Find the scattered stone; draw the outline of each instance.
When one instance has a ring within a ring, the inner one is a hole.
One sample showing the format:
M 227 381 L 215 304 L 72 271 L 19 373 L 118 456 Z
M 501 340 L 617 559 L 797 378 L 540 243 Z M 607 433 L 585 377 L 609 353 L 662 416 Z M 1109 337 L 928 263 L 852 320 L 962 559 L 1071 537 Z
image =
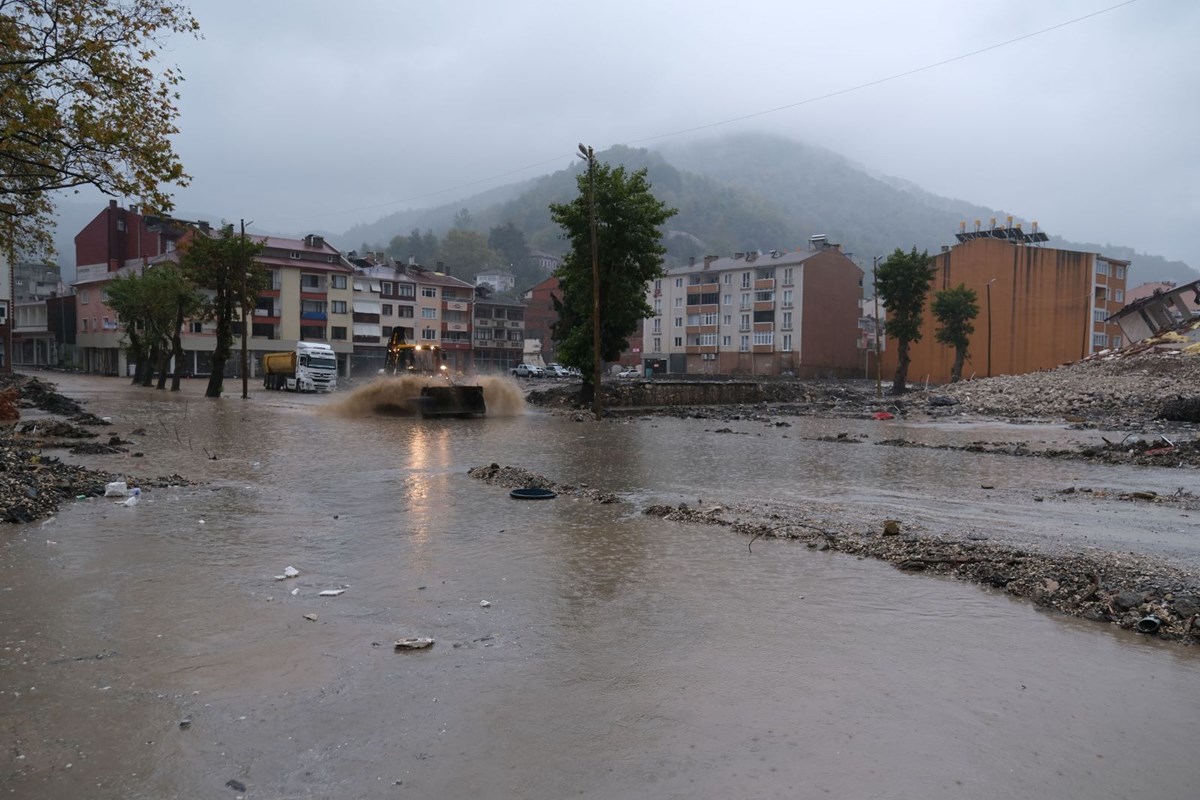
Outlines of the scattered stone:
M 225 786 L 232 789 L 237 792 L 245 792 L 247 788 L 245 784 L 235 779 L 230 779 L 225 784 Z
M 895 536 L 899 535 L 901 531 L 899 522 L 896 520 L 885 520 L 883 526 L 883 534 L 889 536 Z
M 412 637 L 397 640 L 394 647 L 396 651 L 413 650 L 426 649 L 433 645 L 435 640 L 431 637 Z
M 320 591 L 318 594 L 319 597 L 335 597 L 339 596 L 345 592 L 345 589 L 340 588 L 338 589 L 329 589 Z
M 309 621 L 315 622 L 318 621 L 318 615 L 310 613 L 311 614 L 303 614 L 303 618 Z

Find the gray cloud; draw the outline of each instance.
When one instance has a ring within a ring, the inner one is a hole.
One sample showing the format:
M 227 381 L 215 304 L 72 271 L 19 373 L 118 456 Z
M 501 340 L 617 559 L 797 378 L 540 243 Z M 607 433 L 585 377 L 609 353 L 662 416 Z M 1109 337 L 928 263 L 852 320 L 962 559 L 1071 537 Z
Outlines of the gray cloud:
M 195 182 L 177 194 L 178 207 L 253 219 L 261 226 L 283 231 L 341 230 L 401 208 L 451 201 L 473 190 L 443 190 L 548 160 L 541 168 L 480 185 L 476 190 L 551 171 L 568 163 L 579 140 L 604 148 L 794 103 L 980 49 L 1105 7 L 1105 0 L 984 4 L 929 0 L 827 4 L 756 0 L 737 2 L 562 4 L 527 2 L 399 3 L 207 0 L 194 6 L 206 38 L 200 41 L 173 40 L 165 58 L 185 72 L 179 149 Z M 935 192 L 1013 211 L 1071 239 L 1120 243 L 1200 264 L 1200 235 L 1194 230 L 1200 170 L 1192 139 L 1200 124 L 1200 65 L 1189 50 L 1200 34 L 1200 5 L 1141 0 L 1097 17 L 908 77 L 704 132 L 766 130 L 828 147 L 877 171 L 908 179 Z

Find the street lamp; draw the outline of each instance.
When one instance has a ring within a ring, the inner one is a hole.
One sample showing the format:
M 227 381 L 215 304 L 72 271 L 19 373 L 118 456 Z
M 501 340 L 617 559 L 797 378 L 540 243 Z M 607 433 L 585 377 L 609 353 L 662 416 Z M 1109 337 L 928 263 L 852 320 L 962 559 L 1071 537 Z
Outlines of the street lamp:
M 591 252 L 593 287 L 593 385 L 594 389 L 593 406 L 594 415 L 598 420 L 602 415 L 601 384 L 600 307 L 600 280 L 598 268 L 598 255 L 597 226 L 595 200 L 595 158 L 593 148 L 579 143 L 578 148 L 580 157 L 588 163 L 590 247 Z
M 873 284 L 874 316 L 875 337 L 874 335 L 877 379 L 876 394 L 877 398 L 882 396 L 881 364 L 881 345 L 879 315 L 877 269 L 879 262 L 886 260 L 885 256 L 880 255 L 873 258 L 873 268 L 872 272 Z
M 989 379 L 992 375 L 992 362 L 991 358 L 992 350 L 992 322 L 991 299 L 991 285 L 998 279 L 992 278 L 986 286 L 987 320 L 987 376 Z

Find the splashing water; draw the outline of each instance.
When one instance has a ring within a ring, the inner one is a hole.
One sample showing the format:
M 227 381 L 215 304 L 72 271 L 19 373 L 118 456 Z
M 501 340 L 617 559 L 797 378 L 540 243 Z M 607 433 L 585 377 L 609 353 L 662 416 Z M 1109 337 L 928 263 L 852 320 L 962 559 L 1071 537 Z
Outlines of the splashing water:
M 414 399 L 420 396 L 422 387 L 447 385 L 445 380 L 437 376 L 414 375 L 381 377 L 341 398 L 321 406 L 320 412 L 343 417 L 388 416 L 418 417 L 419 412 Z M 482 385 L 488 416 L 514 416 L 524 413 L 526 406 L 522 389 L 511 379 L 500 376 L 481 376 L 476 379 L 463 381 L 461 385 Z

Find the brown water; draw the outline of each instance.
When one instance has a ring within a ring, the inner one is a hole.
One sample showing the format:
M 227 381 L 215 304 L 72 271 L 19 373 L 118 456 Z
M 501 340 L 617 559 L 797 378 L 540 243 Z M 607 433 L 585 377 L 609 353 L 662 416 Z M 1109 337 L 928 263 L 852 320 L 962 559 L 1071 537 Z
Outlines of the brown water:
M 127 432 L 142 426 L 144 459 L 86 458 L 151 475 L 176 472 L 210 481 L 206 486 L 149 490 L 132 510 L 98 500 L 74 503 L 49 522 L 0 528 L 0 792 L 23 798 L 233 798 L 230 778 L 247 785 L 246 798 L 559 797 L 1195 798 L 1199 784 L 1200 652 L 1040 612 L 996 593 L 782 542 L 756 542 L 753 554 L 729 531 L 664 522 L 636 512 L 644 503 L 690 499 L 774 503 L 870 517 L 899 505 L 929 526 L 1004 527 L 1004 533 L 1154 550 L 1193 563 L 1192 521 L 1166 509 L 1125 516 L 1126 504 L 1016 503 L 1046 483 L 1115 486 L 1189 482 L 1190 474 L 807 441 L 804 436 L 854 428 L 857 423 L 794 420 L 791 430 L 734 422 L 745 436 L 704 432 L 712 423 L 663 419 L 582 424 L 536 412 L 458 422 L 316 414 L 341 398 L 265 393 L 206 402 L 198 385 L 175 397 L 100 379 L 71 378 L 63 386 Z M 579 501 L 520 502 L 465 475 L 467 467 L 493 461 L 618 491 L 629 502 L 605 507 Z M 429 652 L 395 653 L 390 643 L 403 636 L 435 636 Z M 273 581 L 289 564 L 302 571 L 296 580 Z M 327 588 L 346 588 L 340 598 L 317 597 Z

